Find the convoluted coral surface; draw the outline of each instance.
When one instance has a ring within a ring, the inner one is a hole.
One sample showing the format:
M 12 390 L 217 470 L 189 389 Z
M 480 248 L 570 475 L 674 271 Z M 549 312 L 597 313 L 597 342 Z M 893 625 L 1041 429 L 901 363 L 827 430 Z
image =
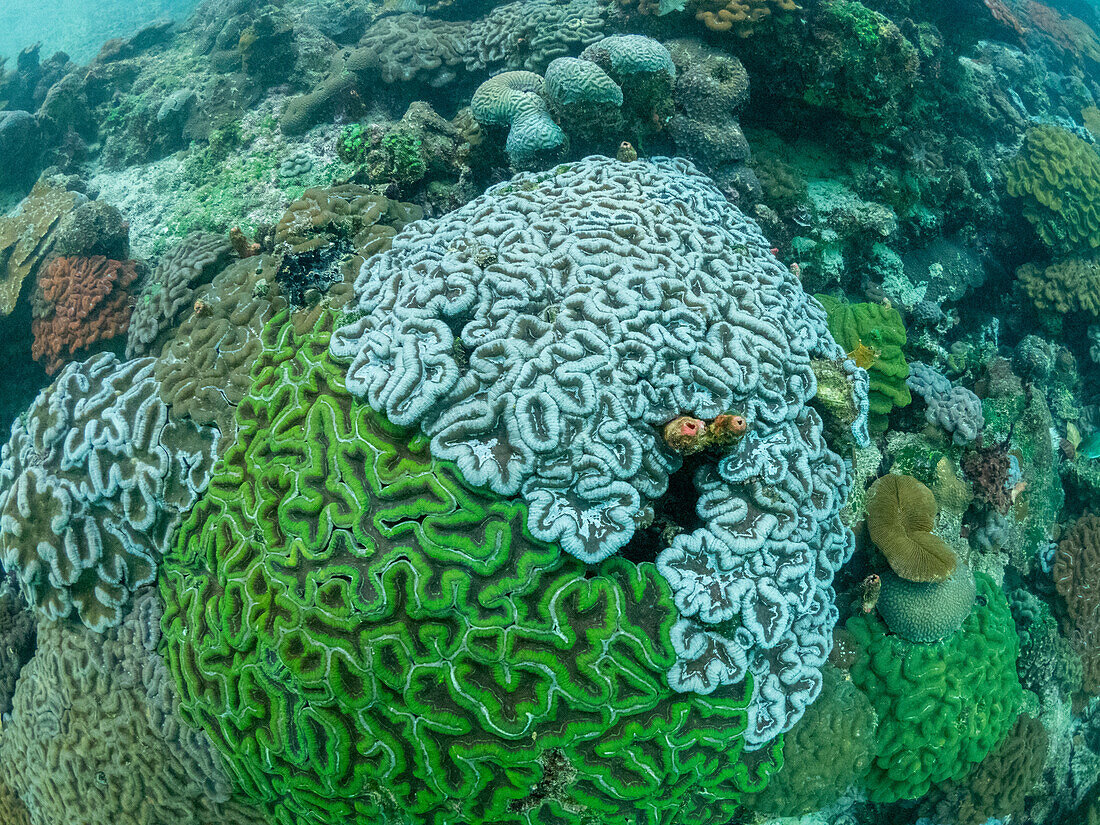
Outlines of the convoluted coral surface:
M 270 807 L 277 823 L 470 822 L 582 823 L 691 822 L 732 813 L 742 791 L 761 789 L 775 760 L 772 750 L 741 757 L 749 684 L 699 696 L 669 690 L 663 674 L 676 658 L 668 634 L 676 614 L 669 587 L 653 566 L 612 559 L 592 569 L 527 533 L 525 506 L 467 486 L 455 466 L 430 457 L 424 436 L 386 420 L 346 392 L 342 370 L 327 353 L 331 318 L 323 315 L 314 333 L 297 336 L 283 313 L 269 324 L 253 387 L 238 407 L 238 438 L 220 463 L 207 493 L 185 521 L 162 582 L 166 651 L 181 689 L 185 713 L 212 736 L 247 793 Z
M 88 627 L 99 631 L 119 622 L 131 591 L 154 580 L 158 563 L 182 512 L 188 510 L 206 484 L 214 457 L 215 430 L 172 419 L 159 395 L 152 358 L 122 362 L 105 352 L 81 363 L 70 364 L 14 425 L 0 461 L 0 546 L 4 567 L 18 577 L 32 605 L 51 619 L 75 615 Z
M 684 413 L 704 420 L 733 411 L 747 420 L 748 433 L 726 457 L 701 466 L 696 479 L 703 528 L 680 536 L 657 560 L 684 617 L 672 633 L 679 657 L 668 678 L 678 690 L 708 692 L 754 675 L 749 741 L 760 746 L 794 722 L 817 693 L 836 613 L 829 583 L 850 550 L 851 536 L 838 517 L 847 489 L 844 466 L 825 444 L 819 415 L 806 405 L 816 388 L 810 357 L 845 358 L 828 333 L 823 310 L 771 254 L 761 231 L 690 164 L 680 160 L 626 163 L 594 157 L 538 175 L 522 175 L 434 222 L 415 223 L 396 236 L 390 250 L 366 262 L 356 283 L 358 319 L 334 333 L 333 354 L 349 363 L 347 388 L 397 424 L 419 425 L 430 438 L 433 455 L 454 462 L 469 482 L 527 500 L 530 533 L 594 564 L 628 543 L 644 506 L 663 495 L 682 458 L 659 440 L 657 427 Z M 711 624 L 743 624 L 730 639 Z

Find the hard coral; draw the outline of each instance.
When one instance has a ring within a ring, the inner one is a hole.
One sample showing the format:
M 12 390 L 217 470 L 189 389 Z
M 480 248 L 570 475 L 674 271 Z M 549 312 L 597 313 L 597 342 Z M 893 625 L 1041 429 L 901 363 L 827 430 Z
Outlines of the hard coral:
M 285 311 L 267 325 L 252 387 L 237 409 L 238 432 L 206 494 L 184 522 L 162 580 L 166 649 L 187 716 L 209 734 L 251 796 L 269 806 L 278 823 L 543 823 L 728 821 L 743 791 L 761 790 L 777 759 L 773 748 L 742 758 L 751 690 L 747 683 L 705 696 L 671 691 L 663 674 L 677 658 L 668 633 L 677 616 L 670 588 L 651 563 L 634 564 L 617 557 L 592 567 L 529 535 L 526 505 L 469 485 L 454 464 L 431 457 L 427 439 L 414 427 L 397 427 L 346 391 L 342 369 L 328 353 L 332 314 L 323 313 L 312 330 L 297 334 Z
M 1041 124 L 1029 128 L 1018 156 L 1007 165 L 1005 172 L 1006 187 L 1009 194 L 1020 199 L 1025 217 L 1032 223 L 1041 239 L 1057 254 L 1072 254 L 1091 251 L 1100 247 L 1100 163 L 1096 150 L 1081 138 L 1061 126 Z
M 1019 643 L 1004 594 L 986 575 L 976 573 L 977 603 L 956 634 L 937 644 L 915 643 L 891 633 L 883 621 L 871 613 L 851 618 L 846 625 L 860 653 L 850 672 L 854 684 L 868 696 L 878 715 L 877 751 L 866 780 L 868 796 L 875 803 L 917 798 L 928 791 L 932 783 L 961 778 L 1000 744 L 1015 721 L 1024 695 L 1015 671 Z
M 1078 519 L 1059 544 L 1052 571 L 1055 588 L 1062 598 L 1066 608 L 1063 630 L 1081 657 L 1084 668 L 1082 686 L 1087 693 L 1100 694 L 1100 589 L 1096 585 L 1100 572 L 1100 517 L 1090 513 Z
M 128 331 L 133 304 L 129 289 L 138 274 L 138 264 L 133 261 L 113 261 L 101 256 L 87 258 L 56 258 L 38 278 L 38 290 L 34 298 L 33 344 L 32 356 L 43 363 L 48 374 L 53 374 L 76 354 L 97 342 L 111 339 Z
M 895 572 L 904 579 L 917 582 L 929 582 L 942 581 L 953 573 L 957 558 L 944 541 L 930 532 L 934 529 L 937 505 L 931 490 L 911 476 L 890 474 L 882 477 L 871 488 L 867 501 L 867 525 L 872 540 L 881 551 Z
M 1014 502 L 1016 492 L 1010 477 L 1011 461 L 1009 450 L 1010 441 L 1006 440 L 988 447 L 981 446 L 963 455 L 962 468 L 966 476 L 973 484 L 976 497 L 982 502 L 1003 514 L 1008 512 Z
M 1032 263 L 1021 266 L 1016 273 L 1022 287 L 1040 311 L 1061 314 L 1072 312 L 1085 312 L 1100 318 L 1100 257 L 1070 257 L 1045 267 Z M 1100 188 L 1096 192 L 1100 197 Z M 1096 237 L 1100 242 L 1100 233 Z

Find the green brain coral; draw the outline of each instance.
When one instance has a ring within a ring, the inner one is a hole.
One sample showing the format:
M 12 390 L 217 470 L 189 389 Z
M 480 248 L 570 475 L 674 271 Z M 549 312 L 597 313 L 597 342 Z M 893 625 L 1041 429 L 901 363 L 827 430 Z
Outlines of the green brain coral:
M 664 674 L 676 659 L 667 636 L 676 616 L 668 585 L 651 564 L 633 564 L 619 557 L 592 568 L 527 534 L 525 505 L 465 486 L 453 465 L 431 459 L 423 435 L 393 425 L 347 394 L 341 369 L 327 355 L 331 318 L 325 315 L 311 333 L 296 334 L 283 313 L 267 326 L 252 388 L 237 410 L 238 437 L 217 466 L 209 490 L 185 521 L 163 575 L 165 652 L 181 689 L 183 713 L 210 734 L 245 791 L 268 806 L 279 825 L 395 823 L 667 823 L 727 820 L 744 792 L 761 790 L 779 758 L 777 749 L 741 754 L 750 684 L 701 696 L 670 692 Z
M 827 312 L 829 330 L 835 340 L 855 361 L 858 365 L 867 369 L 869 376 L 870 427 L 875 433 L 886 430 L 886 418 L 893 408 L 907 406 L 912 400 L 906 381 L 910 370 L 901 349 L 906 342 L 906 334 L 900 313 L 896 309 L 875 303 L 852 303 L 826 295 L 815 295 Z
M 1092 250 L 1100 246 L 1100 157 L 1087 142 L 1059 126 L 1043 124 L 1028 128 L 1020 154 L 1006 167 L 1006 186 L 1009 194 L 1022 200 L 1023 213 L 1032 224 L 1043 241 L 1058 255 Z
M 860 654 L 850 672 L 854 683 L 872 701 L 879 718 L 876 756 L 865 781 L 870 799 L 879 803 L 920 797 L 934 784 L 963 777 L 1001 742 L 1015 721 L 1024 695 L 1015 673 L 1019 643 L 1004 593 L 985 574 L 977 573 L 976 579 L 977 603 L 956 634 L 941 642 L 930 644 L 913 643 L 890 633 L 883 621 L 873 614 L 856 616 L 846 623 Z

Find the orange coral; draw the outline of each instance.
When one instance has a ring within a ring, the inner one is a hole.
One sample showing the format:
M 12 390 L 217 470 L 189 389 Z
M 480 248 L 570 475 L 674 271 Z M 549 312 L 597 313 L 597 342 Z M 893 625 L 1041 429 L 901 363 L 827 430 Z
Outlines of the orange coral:
M 689 0 L 685 8 L 712 31 L 723 32 L 732 30 L 742 37 L 747 37 L 752 34 L 754 25 L 771 16 L 773 11 L 792 12 L 801 8 L 792 0 Z M 659 6 L 658 0 L 618 0 L 620 5 L 635 7 L 642 14 L 657 14 Z
M 133 306 L 132 298 L 127 290 L 137 277 L 137 263 L 133 261 L 113 261 L 102 256 L 57 258 L 39 276 L 34 308 L 32 357 L 44 364 L 47 373 L 53 373 L 70 360 L 73 354 L 99 341 L 110 339 L 127 331 Z

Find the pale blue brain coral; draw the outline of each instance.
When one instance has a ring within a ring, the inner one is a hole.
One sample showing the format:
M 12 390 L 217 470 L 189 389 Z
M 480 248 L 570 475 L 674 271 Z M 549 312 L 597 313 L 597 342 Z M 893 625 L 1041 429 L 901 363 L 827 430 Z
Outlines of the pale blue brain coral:
M 509 130 L 505 148 L 512 165 L 518 169 L 525 169 L 551 160 L 566 148 L 566 136 L 550 115 L 544 95 L 544 82 L 542 77 L 530 71 L 508 71 L 497 75 L 481 84 L 476 91 L 471 102 L 471 113 L 480 124 L 492 126 L 507 126 Z
M 606 103 L 617 108 L 623 104 L 623 94 L 621 89 L 607 73 L 593 62 L 576 58 L 567 57 L 554 60 L 548 67 L 545 73 L 545 87 L 550 100 L 559 105 Z
M 925 418 L 928 422 L 940 427 L 951 436 L 955 444 L 964 445 L 976 439 L 984 425 L 981 401 L 970 389 L 953 385 L 949 379 L 935 369 L 920 362 L 911 362 L 907 384 L 910 390 L 924 399 L 926 406 Z
M 613 76 L 617 76 L 620 81 L 625 77 L 642 73 L 666 73 L 670 78 L 675 76 L 675 67 L 668 49 L 657 41 L 644 35 L 631 34 L 609 36 L 587 47 L 581 55 L 582 59 L 597 63 Z
M 334 333 L 331 351 L 349 364 L 347 387 L 397 424 L 421 426 L 436 457 L 454 461 L 469 482 L 527 500 L 531 533 L 590 563 L 614 554 L 630 540 L 646 504 L 663 496 L 682 459 L 659 438 L 659 426 L 682 413 L 708 419 L 731 410 L 745 416 L 751 429 L 733 453 L 703 466 L 697 475 L 701 529 L 682 535 L 657 558 L 684 615 L 672 633 L 679 659 L 668 675 L 673 688 L 707 693 L 754 675 L 748 742 L 759 746 L 791 726 L 817 694 L 837 615 L 830 583 L 851 550 L 851 535 L 838 516 L 847 491 L 845 466 L 823 441 L 821 420 L 808 403 L 817 390 L 810 358 L 843 361 L 844 353 L 828 334 L 824 310 L 772 254 L 760 229 L 687 161 L 664 159 L 627 163 L 595 156 L 542 174 L 523 173 L 446 216 L 409 225 L 396 236 L 391 249 L 365 262 L 355 285 L 359 317 Z
M 100 632 L 120 622 L 133 590 L 154 580 L 159 561 L 182 513 L 187 512 L 207 483 L 215 457 L 217 430 L 172 418 L 160 395 L 152 357 L 121 362 L 111 353 L 101 353 L 85 361 L 69 364 L 14 425 L 0 458 L 0 561 L 18 577 L 30 602 L 48 619 L 76 616 L 89 628 Z

